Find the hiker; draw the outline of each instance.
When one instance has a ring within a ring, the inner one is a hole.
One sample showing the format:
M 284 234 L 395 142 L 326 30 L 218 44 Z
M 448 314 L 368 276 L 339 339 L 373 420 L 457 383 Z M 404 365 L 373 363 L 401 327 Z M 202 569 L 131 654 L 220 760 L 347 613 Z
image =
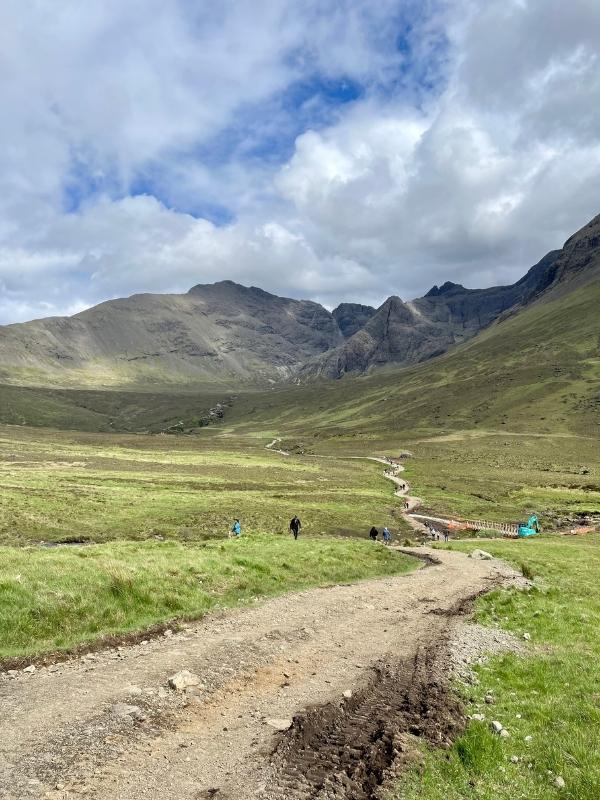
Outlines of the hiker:
M 301 523 L 296 514 L 290 522 L 290 527 L 289 525 L 290 530 L 293 534 L 295 540 L 297 540 L 301 527 Z
M 383 538 L 384 544 L 388 545 L 391 539 L 391 534 L 386 525 L 383 529 Z
M 405 500 L 404 506 L 405 510 L 409 510 L 410 506 L 408 499 L 406 502 Z
M 447 542 L 449 541 L 449 532 L 446 528 L 446 530 L 444 530 L 444 541 Z
M 370 531 L 369 535 L 371 540 L 376 541 L 377 541 L 378 535 L 378 529 L 373 526 Z
M 241 534 L 241 527 L 240 520 L 236 518 L 230 530 L 230 533 L 234 535 L 235 537 L 239 537 Z

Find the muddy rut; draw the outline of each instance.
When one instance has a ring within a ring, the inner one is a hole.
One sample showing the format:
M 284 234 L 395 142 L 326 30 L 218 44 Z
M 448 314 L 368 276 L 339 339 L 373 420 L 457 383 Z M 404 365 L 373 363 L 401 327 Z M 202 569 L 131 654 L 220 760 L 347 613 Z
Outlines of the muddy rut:
M 465 599 L 513 578 L 507 566 L 495 561 L 475 561 L 459 553 L 434 551 L 439 562 L 408 575 L 296 593 L 218 615 L 150 641 L 88 655 L 37 670 L 32 674 L 0 675 L 0 797 L 8 799 L 45 797 L 54 800 L 84 796 L 101 800 L 159 799 L 164 800 L 271 798 L 376 798 L 381 784 L 411 756 L 411 737 L 421 736 L 434 743 L 445 743 L 462 723 L 461 713 L 446 690 L 440 655 L 456 621 L 457 610 Z M 167 677 L 184 668 L 198 675 L 202 684 L 180 693 L 167 688 Z M 294 720 L 288 731 L 276 732 L 276 720 Z M 289 546 L 302 548 L 302 540 Z

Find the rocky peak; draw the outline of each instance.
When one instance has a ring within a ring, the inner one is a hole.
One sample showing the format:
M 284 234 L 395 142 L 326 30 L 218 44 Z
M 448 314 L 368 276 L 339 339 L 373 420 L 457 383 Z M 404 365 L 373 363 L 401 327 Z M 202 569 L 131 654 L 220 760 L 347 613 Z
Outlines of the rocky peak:
M 360 330 L 376 313 L 376 309 L 370 306 L 354 303 L 343 303 L 333 310 L 332 315 L 345 338 L 348 338 Z
M 458 292 L 463 292 L 467 290 L 462 285 L 454 283 L 450 281 L 446 281 L 441 287 L 434 285 L 424 297 L 434 297 L 446 295 Z

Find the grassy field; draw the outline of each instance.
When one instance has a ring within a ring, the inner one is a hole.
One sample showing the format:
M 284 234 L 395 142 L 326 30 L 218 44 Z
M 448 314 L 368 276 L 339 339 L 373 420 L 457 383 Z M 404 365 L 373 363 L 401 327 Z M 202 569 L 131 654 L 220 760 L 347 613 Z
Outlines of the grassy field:
M 207 422 L 210 409 L 220 403 L 226 406 L 232 402 L 232 395 L 224 388 L 210 386 L 196 391 L 171 388 L 160 391 L 136 391 L 118 387 L 112 390 L 37 388 L 0 384 L 0 424 L 68 429 L 93 432 L 157 432 L 183 430 L 196 432 Z
M 567 527 L 586 517 L 600 517 L 600 455 L 596 438 L 565 434 L 549 435 L 516 434 L 509 432 L 471 430 L 407 441 L 407 446 L 416 456 L 407 462 L 406 477 L 414 484 L 423 500 L 423 510 L 453 517 L 473 518 L 504 522 L 525 521 L 531 513 L 538 513 L 545 527 Z
M 197 619 L 212 609 L 311 586 L 320 586 L 406 572 L 415 567 L 417 561 L 366 541 L 299 538 L 252 535 L 233 540 L 185 545 L 178 542 L 118 542 L 82 547 L 65 547 L 42 550 L 27 548 L 0 548 L 0 660 L 17 656 L 30 656 L 91 642 L 107 634 L 119 634 L 142 630 L 157 623 L 173 620 Z
M 71 433 L 7 426 L 0 429 L 0 544 L 11 545 L 67 541 L 144 540 L 162 536 L 190 542 L 225 536 L 235 516 L 240 518 L 245 531 L 284 533 L 293 514 L 299 514 L 306 534 L 366 535 L 372 525 L 388 525 L 396 533 L 406 530 L 391 484 L 382 477 L 382 466 L 363 460 L 315 457 L 286 457 L 264 449 L 274 434 L 236 437 L 213 427 L 198 437 L 135 436 Z
M 600 613 L 600 535 L 591 535 L 585 538 L 569 539 L 544 538 L 517 542 L 486 542 L 485 549 L 533 573 L 536 587 L 529 593 L 515 590 L 494 592 L 478 600 L 476 618 L 484 624 L 508 629 L 522 639 L 524 632 L 532 636 L 524 658 L 508 654 L 476 668 L 480 684 L 464 691 L 469 713 L 485 713 L 485 722 L 471 722 L 466 732 L 449 752 L 430 751 L 426 755 L 425 770 L 413 772 L 390 797 L 405 800 L 517 800 L 556 800 L 596 800 L 600 795 L 600 674 L 597 667 L 600 656 L 600 632 L 597 623 Z M 512 735 L 503 740 L 490 730 L 490 720 L 499 720 Z M 484 696 L 489 689 L 497 700 L 493 706 L 484 704 Z M 466 542 L 452 545 L 466 551 L 474 545 Z M 564 780 L 564 789 L 554 785 L 557 776 Z

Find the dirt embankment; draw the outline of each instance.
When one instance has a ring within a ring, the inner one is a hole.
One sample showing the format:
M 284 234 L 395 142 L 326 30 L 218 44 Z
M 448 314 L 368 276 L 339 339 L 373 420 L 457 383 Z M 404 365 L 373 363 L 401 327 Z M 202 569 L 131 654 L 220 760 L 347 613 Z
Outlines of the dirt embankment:
M 84 795 L 97 800 L 188 800 L 215 797 L 219 800 L 306 798 L 377 798 L 382 783 L 412 757 L 414 736 L 443 744 L 464 724 L 460 709 L 446 688 L 445 648 L 465 600 L 513 577 L 500 562 L 472 560 L 459 553 L 435 551 L 438 563 L 406 576 L 301 592 L 213 617 L 157 639 L 82 657 L 33 672 L 0 677 L 0 796 L 6 800 L 33 798 L 64 800 Z M 179 693 L 167 687 L 168 676 L 184 668 L 198 676 L 199 684 Z

